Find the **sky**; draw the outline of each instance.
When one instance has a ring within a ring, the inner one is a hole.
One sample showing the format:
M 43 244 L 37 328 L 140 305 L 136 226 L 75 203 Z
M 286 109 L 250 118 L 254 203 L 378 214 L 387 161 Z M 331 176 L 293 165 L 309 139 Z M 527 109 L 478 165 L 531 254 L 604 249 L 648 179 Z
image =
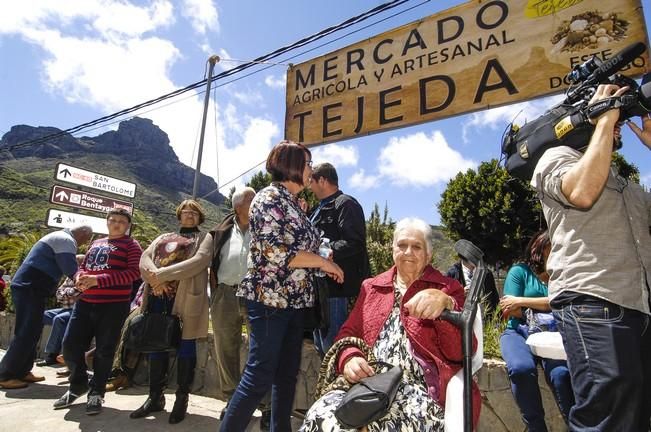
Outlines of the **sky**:
M 0 20 L 0 136 L 14 125 L 49 126 L 66 129 L 148 100 L 204 79 L 207 58 L 214 54 L 221 56 L 215 72 L 225 71 L 382 4 L 382 1 L 316 0 L 4 0 Z M 478 112 L 313 148 L 313 162 L 331 162 L 339 172 L 340 188 L 360 201 L 367 217 L 377 202 L 382 211 L 386 204 L 394 221 L 413 215 L 437 226 L 441 222 L 436 206 L 448 182 L 460 171 L 477 168 L 481 162 L 500 157 L 501 134 L 513 117 L 534 119 L 560 99 L 552 97 Z M 289 62 L 299 63 L 462 3 L 461 1 L 439 0 L 426 2 L 413 1 L 328 38 L 274 60 L 280 64 L 266 64 L 249 70 L 257 73 L 226 84 L 223 79 L 211 93 L 201 171 L 214 177 L 226 196 L 232 186 L 241 186 L 255 173 L 265 168 L 263 162 L 272 146 L 283 138 L 285 109 L 285 75 Z M 193 167 L 196 163 L 204 95 L 198 91 L 147 109 L 136 114 L 150 119 L 167 133 L 180 161 Z M 624 127 L 624 157 L 639 167 L 644 185 L 651 186 L 651 157 L 635 137 Z M 83 132 L 78 136 L 94 136 L 118 126 L 114 124 Z M 651 26 L 648 9 L 645 16 L 647 29 Z M 335 41 L 352 30 L 359 31 Z

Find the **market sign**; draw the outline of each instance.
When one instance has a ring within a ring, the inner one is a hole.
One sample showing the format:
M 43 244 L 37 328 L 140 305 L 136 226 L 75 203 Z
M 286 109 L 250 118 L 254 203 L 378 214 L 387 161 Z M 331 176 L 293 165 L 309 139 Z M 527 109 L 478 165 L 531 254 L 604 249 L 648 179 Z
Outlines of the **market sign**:
M 84 225 L 90 226 L 94 233 L 103 234 L 108 234 L 106 218 L 102 218 L 75 213 L 63 211 L 56 209 L 49 209 L 47 214 L 46 225 L 50 227 L 61 228 L 73 228 L 77 226 Z
M 133 215 L 133 204 L 129 202 L 96 194 L 85 192 L 57 185 L 54 185 L 51 190 L 50 201 L 52 203 L 87 210 L 98 212 L 106 214 L 109 211 L 116 208 L 121 208 L 126 210 Z
M 62 181 L 103 191 L 132 198 L 135 196 L 136 184 L 122 180 L 61 163 L 58 163 L 56 169 L 55 178 Z
M 604 60 L 611 58 L 624 48 L 636 42 L 648 43 L 641 0 L 611 0 L 607 1 L 561 0 L 474 0 L 289 68 L 287 75 L 285 137 L 308 145 L 341 140 L 499 106 L 565 91 L 569 83 L 567 73 L 594 55 Z M 627 76 L 639 76 L 645 72 L 649 59 L 647 50 L 622 71 Z

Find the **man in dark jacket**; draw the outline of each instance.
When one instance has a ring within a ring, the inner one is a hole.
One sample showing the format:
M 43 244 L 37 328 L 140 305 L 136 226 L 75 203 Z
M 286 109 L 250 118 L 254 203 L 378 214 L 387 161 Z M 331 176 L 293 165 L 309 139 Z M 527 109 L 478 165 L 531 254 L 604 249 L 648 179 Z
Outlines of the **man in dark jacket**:
M 495 312 L 499 303 L 500 297 L 497 290 L 493 274 L 490 270 L 487 270 L 483 288 L 480 296 L 483 311 L 482 312 L 485 319 Z M 475 266 L 459 254 L 459 261 L 447 270 L 446 276 L 453 278 L 460 282 L 464 289 L 464 293 L 467 294 L 470 287 Z
M 358 295 L 362 281 L 370 276 L 370 268 L 366 245 L 366 223 L 362 207 L 355 199 L 339 190 L 337 172 L 331 163 L 322 163 L 313 168 L 310 188 L 320 201 L 318 206 L 310 212 L 310 220 L 322 233 L 322 237 L 330 239 L 334 262 L 340 266 L 344 273 L 344 283 L 340 284 L 327 277 L 328 316 L 324 317 L 326 326 L 314 330 L 315 345 L 322 355 L 329 349 L 341 326 L 348 316 L 348 300 Z

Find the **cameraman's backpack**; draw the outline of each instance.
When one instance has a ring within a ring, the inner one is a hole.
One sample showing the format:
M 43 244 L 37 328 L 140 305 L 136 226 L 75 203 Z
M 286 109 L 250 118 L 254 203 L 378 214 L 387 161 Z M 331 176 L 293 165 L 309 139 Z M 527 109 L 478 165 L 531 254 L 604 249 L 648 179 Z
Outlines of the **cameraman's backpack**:
M 505 134 L 502 144 L 502 153 L 505 158 L 505 167 L 510 175 L 528 182 L 531 178 L 539 160 L 548 148 L 559 146 L 568 146 L 578 150 L 587 146 L 594 131 L 594 126 L 590 124 L 581 112 L 582 105 L 559 105 L 551 109 L 539 118 L 520 127 L 512 124 L 509 131 Z

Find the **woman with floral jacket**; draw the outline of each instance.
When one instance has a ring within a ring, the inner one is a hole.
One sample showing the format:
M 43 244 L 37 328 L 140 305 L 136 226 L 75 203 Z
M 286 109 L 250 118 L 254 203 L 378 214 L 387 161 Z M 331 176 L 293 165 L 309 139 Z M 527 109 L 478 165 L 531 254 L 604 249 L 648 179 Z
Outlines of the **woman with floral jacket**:
M 343 271 L 335 263 L 318 255 L 319 235 L 300 206 L 296 196 L 309 182 L 312 164 L 310 151 L 304 146 L 290 141 L 283 141 L 272 149 L 267 159 L 266 168 L 272 178 L 272 184 L 258 193 L 250 206 L 250 227 L 251 238 L 248 271 L 238 289 L 237 296 L 245 298 L 250 325 L 248 360 L 239 384 L 230 401 L 220 428 L 221 432 L 237 432 L 245 430 L 253 413 L 268 390 L 272 389 L 271 431 L 291 431 L 290 420 L 301 353 L 303 330 L 303 311 L 314 304 L 314 290 L 312 283 L 314 272 L 319 269 L 339 283 L 343 282 Z

